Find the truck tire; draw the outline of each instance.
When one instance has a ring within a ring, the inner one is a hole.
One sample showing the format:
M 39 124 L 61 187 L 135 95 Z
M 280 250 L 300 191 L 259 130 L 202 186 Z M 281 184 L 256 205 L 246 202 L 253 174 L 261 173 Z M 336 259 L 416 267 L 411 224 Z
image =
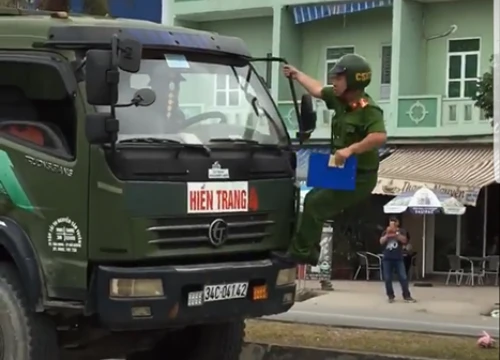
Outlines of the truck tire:
M 175 354 L 176 360 L 238 360 L 242 349 L 245 333 L 245 324 L 244 319 L 232 322 L 195 326 L 174 333 L 170 333 L 149 352 L 143 352 L 127 355 L 126 360 L 163 360 L 167 358 L 166 354 Z
M 223 323 L 200 326 L 197 345 L 192 356 L 189 360 L 238 360 L 242 350 L 245 334 L 245 323 L 243 319 L 233 322 Z
M 30 310 L 15 268 L 11 265 L 7 263 L 0 263 L 0 359 L 5 360 L 59 360 L 56 328 L 49 318 L 42 314 L 38 314 Z

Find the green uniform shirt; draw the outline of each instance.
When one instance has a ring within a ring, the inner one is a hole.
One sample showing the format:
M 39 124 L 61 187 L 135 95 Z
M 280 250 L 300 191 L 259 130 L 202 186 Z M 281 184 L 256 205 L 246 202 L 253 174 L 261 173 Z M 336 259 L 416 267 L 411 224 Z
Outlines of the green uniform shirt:
M 378 107 L 368 94 L 364 94 L 359 100 L 348 105 L 342 102 L 334 93 L 332 87 L 323 87 L 321 95 L 322 100 L 326 102 L 327 108 L 336 111 L 332 118 L 331 133 L 331 143 L 332 153 L 338 149 L 344 148 L 361 141 L 370 133 L 386 132 L 382 109 Z M 373 149 L 358 155 L 358 169 L 363 170 L 374 170 L 378 169 L 379 161 L 378 149 Z

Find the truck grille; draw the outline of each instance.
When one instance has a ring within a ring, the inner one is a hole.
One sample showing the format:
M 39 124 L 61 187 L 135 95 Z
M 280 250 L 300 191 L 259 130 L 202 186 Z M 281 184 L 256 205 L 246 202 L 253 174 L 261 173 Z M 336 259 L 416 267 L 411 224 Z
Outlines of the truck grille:
M 268 214 L 262 213 L 225 214 L 224 216 L 211 215 L 193 215 L 182 217 L 154 219 L 155 224 L 146 230 L 154 235 L 154 239 L 147 241 L 151 245 L 155 245 L 162 249 L 169 249 L 189 248 L 201 246 L 211 246 L 209 238 L 209 229 L 212 222 L 217 219 L 222 219 L 228 224 L 228 236 L 223 246 L 259 243 L 270 233 L 270 227 L 274 225 L 274 221 L 268 219 Z

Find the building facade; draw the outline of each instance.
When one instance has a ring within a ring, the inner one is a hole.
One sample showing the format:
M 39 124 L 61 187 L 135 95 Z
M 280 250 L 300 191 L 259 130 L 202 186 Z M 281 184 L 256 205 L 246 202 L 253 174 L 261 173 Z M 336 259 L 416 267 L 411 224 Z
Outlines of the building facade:
M 413 232 L 414 248 L 421 248 L 422 239 L 427 238 L 426 255 L 426 272 L 445 271 L 447 266 L 446 254 L 487 254 L 494 238 L 498 235 L 497 221 L 488 223 L 488 217 L 499 216 L 490 209 L 493 195 L 498 197 L 498 185 L 491 185 L 494 181 L 492 137 L 492 127 L 471 98 L 475 93 L 477 79 L 490 68 L 490 59 L 493 53 L 493 0 L 370 0 L 366 1 L 298 0 L 164 0 L 166 23 L 240 37 L 245 41 L 255 57 L 275 56 L 284 58 L 308 74 L 328 83 L 328 72 L 342 55 L 355 52 L 364 56 L 372 65 L 372 83 L 366 91 L 382 106 L 393 154 L 382 162 L 375 194 L 392 196 L 424 185 L 450 193 L 469 207 L 465 217 L 435 216 L 425 220 L 405 214 L 403 221 Z M 281 75 L 279 66 L 276 62 L 270 69 L 261 63 L 259 70 L 265 78 L 293 137 L 297 127 L 287 80 Z M 331 113 L 318 101 L 318 125 L 312 142 L 325 143 L 330 135 Z M 233 89 L 225 82 L 217 91 L 229 94 Z M 213 107 L 230 105 L 214 99 Z
M 378 101 L 385 111 L 389 136 L 393 138 L 472 136 L 492 135 L 491 127 L 469 97 L 474 93 L 476 78 L 489 68 L 489 60 L 493 53 L 493 0 L 424 1 L 402 0 L 341 1 L 311 1 L 307 4 L 294 0 L 253 1 L 193 0 L 172 0 L 169 7 L 173 24 L 242 37 L 256 57 L 264 57 L 268 54 L 283 57 L 307 73 L 326 82 L 328 71 L 343 54 L 354 52 L 364 55 L 373 65 L 373 80 L 367 92 Z M 291 112 L 290 93 L 287 83 L 281 76 L 276 63 L 272 71 L 271 91 L 280 102 L 280 108 L 287 118 Z M 329 117 L 325 111 L 323 125 L 315 135 L 318 139 L 325 137 L 329 131 Z

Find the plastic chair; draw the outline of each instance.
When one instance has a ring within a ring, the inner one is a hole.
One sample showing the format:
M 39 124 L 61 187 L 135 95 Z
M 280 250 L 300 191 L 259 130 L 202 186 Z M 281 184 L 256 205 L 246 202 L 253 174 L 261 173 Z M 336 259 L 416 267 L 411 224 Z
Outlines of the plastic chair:
M 368 252 L 356 252 L 360 260 L 360 263 L 354 276 L 354 280 L 356 280 L 360 272 L 364 267 L 366 275 L 366 280 L 370 280 L 370 271 L 378 271 L 380 275 L 380 280 L 384 279 L 383 278 L 382 269 L 382 258 L 375 254 Z
M 446 285 L 448 285 L 451 277 L 453 275 L 455 275 L 455 281 L 457 286 L 460 286 L 462 282 L 464 274 L 464 270 L 461 265 L 461 260 L 460 256 L 456 255 L 447 255 L 448 260 L 449 264 L 449 268 L 446 281 Z
M 486 265 L 484 273 L 486 278 L 490 275 L 494 275 L 495 277 L 495 286 L 498 286 L 499 282 L 500 262 L 500 256 L 496 255 L 494 256 L 487 256 L 486 261 Z

